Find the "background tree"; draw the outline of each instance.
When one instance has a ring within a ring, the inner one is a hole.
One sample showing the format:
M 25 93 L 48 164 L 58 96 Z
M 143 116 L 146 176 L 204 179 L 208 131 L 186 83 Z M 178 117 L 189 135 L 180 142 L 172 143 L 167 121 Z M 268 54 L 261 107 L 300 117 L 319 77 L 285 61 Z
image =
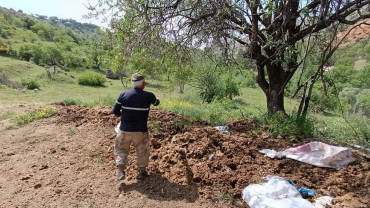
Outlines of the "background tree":
M 254 59 L 258 73 L 256 79 L 258 84 L 265 93 L 269 112 L 285 111 L 284 104 L 284 94 L 285 88 L 297 70 L 308 56 L 298 57 L 301 53 L 297 50 L 306 48 L 298 46 L 305 41 L 310 42 L 308 37 L 321 35 L 323 30 L 339 24 L 354 24 L 363 19 L 370 17 L 369 0 L 351 0 L 347 1 L 335 0 L 309 0 L 305 1 L 293 0 L 269 0 L 265 1 L 255 0 L 240 1 L 226 0 L 199 1 L 195 0 L 155 0 L 149 1 L 133 0 L 115 0 L 105 1 L 99 0 L 100 5 L 104 5 L 100 10 L 89 6 L 100 15 L 112 11 L 118 11 L 112 14 L 116 19 L 120 19 L 116 24 L 122 36 L 135 34 L 142 41 L 132 42 L 134 44 L 145 44 L 151 40 L 161 38 L 174 43 L 182 47 L 193 47 L 200 48 L 206 46 L 221 46 L 227 55 L 236 42 L 246 48 L 245 58 Z M 318 73 L 314 78 L 318 79 L 322 73 Z M 132 45 L 125 45 L 125 47 L 132 47 Z

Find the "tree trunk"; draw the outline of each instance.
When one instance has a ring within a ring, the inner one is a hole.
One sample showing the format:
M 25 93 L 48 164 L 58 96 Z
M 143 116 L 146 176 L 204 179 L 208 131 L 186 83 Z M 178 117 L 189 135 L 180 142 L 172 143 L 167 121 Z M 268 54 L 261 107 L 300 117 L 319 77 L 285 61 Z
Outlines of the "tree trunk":
M 284 101 L 284 89 L 280 94 L 280 90 L 282 86 L 275 86 L 277 87 L 271 86 L 266 95 L 267 101 L 267 108 L 269 113 L 274 113 L 281 112 L 284 114 L 285 114 Z
M 184 85 L 186 84 L 180 83 L 180 94 L 183 94 L 184 92 Z
M 265 94 L 267 102 L 267 109 L 269 114 L 272 114 L 280 112 L 286 115 L 284 104 L 284 94 L 285 86 L 290 78 L 290 74 L 283 70 L 282 66 L 273 66 L 270 64 L 262 63 L 264 62 L 257 59 L 256 64 L 258 72 L 257 78 L 257 82 Z M 267 82 L 265 75 L 266 70 L 269 78 L 269 82 Z

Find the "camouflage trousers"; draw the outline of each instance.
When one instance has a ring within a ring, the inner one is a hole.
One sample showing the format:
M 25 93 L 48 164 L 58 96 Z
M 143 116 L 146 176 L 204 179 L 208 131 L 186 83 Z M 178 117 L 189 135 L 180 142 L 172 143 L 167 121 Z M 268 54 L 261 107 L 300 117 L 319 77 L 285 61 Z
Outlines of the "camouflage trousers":
M 116 137 L 114 148 L 115 146 L 114 154 L 115 156 L 116 164 L 121 166 L 121 165 L 125 166 L 127 163 L 127 158 L 130 151 L 130 145 L 133 144 L 136 150 L 137 154 L 137 165 L 139 169 L 140 170 L 144 169 L 148 166 L 149 158 L 149 150 L 150 152 L 149 141 L 148 132 L 129 132 L 119 131 L 119 132 Z

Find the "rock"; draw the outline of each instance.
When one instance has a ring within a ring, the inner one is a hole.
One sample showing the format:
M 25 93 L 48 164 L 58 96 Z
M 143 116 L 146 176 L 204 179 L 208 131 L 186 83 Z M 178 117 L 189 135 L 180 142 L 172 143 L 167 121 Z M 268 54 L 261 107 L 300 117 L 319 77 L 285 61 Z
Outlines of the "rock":
M 119 76 L 112 71 L 111 69 L 107 69 L 106 74 L 106 78 L 111 79 L 115 79 L 115 80 L 119 79 Z
M 208 159 L 211 160 L 213 160 L 214 156 L 214 154 L 211 154 Z
M 38 170 L 43 170 L 48 168 L 48 166 L 46 165 L 42 165 L 42 167 Z
M 43 186 L 41 184 L 37 184 L 33 187 L 36 189 L 41 188 Z
M 31 178 L 30 176 L 25 176 L 27 177 L 22 177 L 21 180 L 27 180 Z

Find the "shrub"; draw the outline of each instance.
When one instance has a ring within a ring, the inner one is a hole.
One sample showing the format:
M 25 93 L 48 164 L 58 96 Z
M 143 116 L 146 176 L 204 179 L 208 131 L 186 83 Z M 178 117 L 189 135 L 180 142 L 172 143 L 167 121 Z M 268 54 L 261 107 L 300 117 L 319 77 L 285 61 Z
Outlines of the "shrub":
M 106 83 L 106 78 L 104 76 L 96 74 L 89 73 L 81 76 L 77 79 L 78 83 L 78 84 L 86 86 L 104 86 L 105 81 Z
M 225 92 L 225 97 L 231 100 L 232 100 L 232 98 L 236 96 L 240 96 L 240 84 L 236 82 L 231 74 L 229 74 L 226 78 L 225 83 L 225 87 L 224 94 Z
M 18 53 L 20 59 L 27 61 L 29 61 L 32 57 L 32 45 L 28 44 L 21 46 Z
M 34 79 L 22 79 L 22 86 L 23 84 L 26 88 L 27 86 L 27 89 L 33 90 L 34 89 L 38 89 L 40 88 L 40 84 Z
M 7 53 L 8 53 L 10 57 L 15 58 L 19 57 L 18 56 L 18 53 L 16 49 L 14 49 L 11 47 L 9 47 L 7 51 Z

